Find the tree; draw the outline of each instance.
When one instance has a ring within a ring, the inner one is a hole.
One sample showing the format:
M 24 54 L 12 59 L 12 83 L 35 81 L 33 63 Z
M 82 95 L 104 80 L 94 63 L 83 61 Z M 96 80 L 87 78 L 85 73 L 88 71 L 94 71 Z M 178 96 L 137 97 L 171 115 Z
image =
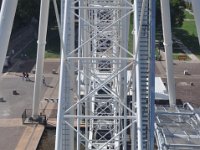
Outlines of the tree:
M 41 0 L 19 0 L 16 12 L 15 21 L 15 28 L 20 27 L 24 25 L 26 25 L 30 23 L 32 19 L 33 18 L 39 21 L 40 5 Z M 49 14 L 49 24 L 51 25 L 55 25 L 56 23 L 55 13 L 54 10 L 53 3 L 50 3 Z M 57 0 L 58 8 L 60 8 L 60 4 L 59 0 Z
M 24 24 L 30 23 L 31 19 L 34 18 L 38 20 L 39 16 L 40 6 L 40 0 L 19 0 L 18 3 L 17 9 L 16 12 L 15 21 L 18 23 L 16 24 L 22 25 L 26 25 Z
M 184 14 L 184 10 L 186 6 L 185 3 L 185 1 L 181 0 L 172 0 L 170 1 L 171 11 L 171 17 L 172 27 L 178 27 L 182 26 L 185 16 Z
M 176 27 L 180 27 L 181 26 L 183 22 L 185 17 L 184 12 L 185 6 L 186 8 L 185 3 L 185 1 L 183 0 L 170 0 L 170 6 L 171 18 L 171 22 L 172 28 Z M 160 4 L 160 0 L 157 0 L 156 7 L 156 20 L 157 28 L 160 28 L 161 26 L 161 15 Z

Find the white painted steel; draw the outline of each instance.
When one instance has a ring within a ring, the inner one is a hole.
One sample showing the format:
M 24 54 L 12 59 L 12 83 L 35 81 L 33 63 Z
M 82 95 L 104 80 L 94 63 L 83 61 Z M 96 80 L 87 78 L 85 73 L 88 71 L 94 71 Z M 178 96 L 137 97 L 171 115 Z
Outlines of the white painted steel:
M 34 87 L 32 112 L 32 117 L 37 117 L 39 112 L 38 113 L 39 107 L 39 106 L 41 98 L 41 90 L 43 74 L 44 60 L 45 47 L 46 43 L 47 27 L 48 23 L 49 7 L 49 0 L 43 0 L 42 2 L 41 0 L 40 13 L 39 28 L 38 35 L 37 56 L 36 65 L 36 69 L 35 82 Z
M 170 9 L 169 0 L 160 0 L 161 4 L 162 23 L 163 31 L 163 37 L 164 41 L 165 53 L 166 59 L 165 57 L 166 62 L 166 66 L 167 82 L 169 97 L 169 102 L 171 107 L 174 107 L 176 104 L 176 97 L 175 88 L 174 71 L 173 62 L 172 47 L 171 22 L 170 13 Z
M 124 119 L 124 116 L 101 116 L 87 115 L 82 116 L 84 115 L 76 115 L 76 117 L 80 119 L 81 118 L 85 118 L 89 119 L 87 118 L 100 119 Z M 128 116 L 125 118 L 130 119 L 136 119 L 136 116 Z M 75 116 L 73 115 L 67 115 L 63 117 L 67 118 L 72 118 Z
M 3 0 L 2 2 L 0 16 L 0 48 L 0 75 L 2 72 L 5 60 L 8 47 L 8 45 L 11 33 L 13 22 L 17 6 L 18 0 L 11 1 L 9 0 Z
M 66 71 L 65 64 L 64 59 L 65 61 L 64 43 L 63 36 L 63 28 L 64 16 L 64 12 L 65 0 L 61 0 L 61 4 L 60 25 L 60 31 L 61 49 L 60 71 L 60 75 L 59 80 L 60 78 L 59 87 L 59 91 L 58 96 L 59 102 L 58 100 L 57 117 L 57 122 L 55 142 L 55 150 L 59 150 L 62 149 L 62 134 L 63 123 L 64 109 L 65 97 L 64 93 L 65 87 L 64 80 L 65 82 L 64 78 L 66 75 Z
M 89 8 L 82 10 L 83 14 L 80 16 L 80 20 L 82 16 L 83 18 L 83 27 L 81 32 L 82 34 L 82 46 L 80 45 L 79 44 L 78 48 L 81 47 L 82 49 L 82 57 L 87 57 L 87 56 L 91 57 L 90 53 L 91 49 L 90 42 L 92 42 L 91 40 L 88 41 L 89 38 L 90 40 L 90 33 L 89 35 L 88 32 L 91 32 L 90 22 L 89 25 L 86 21 L 90 20 L 90 16 L 88 12 L 88 9 L 91 7 L 89 6 Z M 84 91 L 85 95 L 87 95 L 89 94 L 91 89 L 90 76 L 90 69 L 87 65 L 83 66 L 83 72 L 85 75 L 83 84 L 85 85 L 85 89 Z M 93 120 L 90 121 L 90 119 L 85 119 L 85 138 L 89 140 L 90 141 L 92 138 L 92 134 L 89 134 L 94 131 L 89 131 L 93 128 L 92 124 Z M 90 111 L 91 105 L 90 102 L 92 98 L 92 97 L 88 96 L 88 97 L 85 102 L 85 109 L 84 114 L 86 115 L 90 115 L 90 112 L 91 111 L 91 113 L 95 113 L 91 110 Z M 91 148 L 92 148 L 92 142 L 91 142 L 86 141 L 85 149 L 88 150 Z M 83 5 L 90 5 L 90 2 L 86 2 L 81 4 L 83 4 Z M 91 18 L 91 22 L 94 22 L 93 18 L 92 20 Z M 94 15 L 94 11 L 92 14 Z M 93 36 L 92 33 L 91 36 Z M 92 66 L 91 69 L 92 71 Z M 90 124 L 91 122 L 91 126 Z M 95 19 L 95 16 L 94 17 Z
M 69 67 L 75 65 L 75 69 L 77 73 L 76 78 L 79 80 L 72 83 L 78 87 L 75 89 L 72 84 L 65 86 L 60 86 L 60 93 L 63 97 L 60 96 L 59 111 L 59 119 L 56 140 L 57 149 L 63 149 L 57 145 L 59 144 L 63 145 L 59 141 L 67 138 L 67 134 L 62 133 L 60 128 L 65 125 L 72 129 L 74 125 L 67 120 L 75 117 L 77 128 L 72 130 L 76 132 L 77 144 L 78 149 L 83 146 L 87 149 L 107 149 L 106 147 L 113 149 L 120 149 L 121 143 L 124 150 L 127 146 L 126 140 L 122 141 L 120 140 L 127 137 L 126 130 L 132 126 L 136 118 L 135 113 L 127 105 L 127 96 L 128 92 L 127 87 L 127 70 L 132 64 L 133 66 L 135 60 L 127 58 L 128 55 L 133 56 L 132 52 L 128 52 L 129 18 L 129 14 L 133 11 L 132 6 L 128 1 L 116 0 L 118 1 L 76 1 L 73 6 L 68 5 L 68 9 L 74 9 L 79 11 L 82 13 L 79 13 L 68 11 L 68 15 L 75 15 L 79 24 L 79 32 L 78 37 L 79 43 L 78 47 L 74 49 L 72 48 L 67 53 L 65 61 L 66 66 Z M 108 134 L 110 134 L 115 138 L 104 142 L 100 139 L 97 138 L 99 130 L 102 130 L 100 122 L 105 122 L 106 126 L 110 129 Z M 68 108 L 61 108 L 64 104 L 63 99 L 68 99 L 63 95 L 67 93 L 69 89 L 77 90 L 78 89 L 81 91 L 72 91 L 75 93 L 69 98 L 71 105 L 68 101 Z M 68 75 L 66 73 L 61 75 L 61 84 L 67 80 L 70 82 L 73 77 L 73 73 Z M 63 46 L 66 47 L 66 52 L 68 46 L 74 42 L 66 38 Z M 111 112 L 107 116 L 101 115 L 106 110 L 103 110 L 101 105 L 107 106 L 104 109 Z M 85 129 L 84 135 L 82 134 L 80 129 L 81 123 L 84 123 Z M 68 26 L 68 34 L 70 29 L 71 31 L 70 19 L 65 22 Z M 103 95 L 99 94 L 100 89 L 105 93 Z M 60 67 L 63 74 L 64 65 Z M 68 145 L 72 142 L 67 140 L 66 145 Z M 70 114 L 70 112 L 77 112 L 77 114 Z M 66 30 L 62 32 L 66 35 Z M 101 61 L 105 62 L 102 66 Z M 71 34 L 66 37 L 72 36 L 72 31 Z M 101 68 L 107 66 L 107 69 Z M 69 69 L 65 68 L 67 73 Z M 100 9 L 103 5 L 104 9 Z M 71 104 L 73 100 L 75 104 Z M 123 113 L 127 111 L 127 115 Z M 66 121 L 62 123 L 62 119 Z M 126 122 L 130 120 L 130 124 Z M 79 3 L 80 6 L 76 5 Z
M 82 9 L 79 11 L 80 15 L 79 19 L 78 32 L 78 45 L 81 45 L 82 41 L 82 33 L 81 29 L 83 25 L 83 21 L 80 19 L 83 18 L 83 9 Z M 78 135 L 82 132 L 81 131 L 80 124 L 84 118 L 83 119 L 81 118 L 77 118 L 77 136 L 76 134 L 77 140 L 77 150 L 80 150 L 81 144 L 81 136 Z M 77 82 L 77 94 L 79 97 L 78 96 L 78 101 L 81 97 L 78 95 L 81 95 L 81 75 L 82 74 L 78 73 Z M 82 115 L 82 106 L 80 103 L 77 107 L 77 115 Z M 82 61 L 78 60 L 78 70 L 82 69 L 80 68 L 81 66 L 81 62 Z M 81 58 L 81 49 L 79 49 L 78 52 L 78 57 Z M 79 6 L 83 6 L 83 1 L 79 1 Z
M 70 53 L 73 48 L 73 44 L 72 42 L 74 41 L 73 36 L 73 24 L 74 24 L 71 11 L 72 2 L 70 1 L 62 1 L 61 9 L 62 13 L 61 18 L 62 21 L 61 28 L 63 28 L 62 38 L 63 40 L 63 48 L 61 56 L 61 69 L 60 74 L 59 95 L 59 99 L 58 116 L 57 123 L 56 140 L 55 149 L 57 150 L 64 149 L 68 149 L 73 150 L 74 148 L 74 138 L 74 131 L 70 130 L 70 126 L 64 122 L 68 122 L 71 126 L 74 126 L 74 120 L 73 118 L 69 118 L 65 119 L 64 116 L 64 111 L 69 108 L 72 104 L 73 94 L 73 80 L 72 73 L 74 72 L 73 65 L 69 66 L 64 60 L 64 55 Z M 67 114 L 72 115 L 74 115 L 74 113 L 71 109 Z
M 121 84 L 120 89 L 120 97 L 126 106 L 127 106 L 127 74 L 127 69 L 120 74 L 119 79 L 119 84 Z M 122 19 L 122 27 L 124 30 L 119 34 L 121 34 L 123 38 L 121 43 L 124 48 L 127 49 L 128 49 L 128 42 L 127 42 L 129 38 L 129 31 L 130 17 L 126 18 L 128 17 Z M 123 137 L 121 138 L 125 139 L 123 141 L 123 150 L 127 150 L 127 144 L 128 140 L 127 139 L 128 137 L 127 132 L 123 132 Z M 128 55 L 127 54 L 125 51 L 121 51 L 120 53 L 120 57 L 123 58 L 127 58 Z M 127 113 L 124 113 L 124 123 L 123 121 L 125 128 L 127 125 L 127 121 L 128 121 L 127 117 L 128 117 Z M 129 63 L 126 61 L 122 61 L 121 59 L 121 68 L 123 69 Z M 127 14 L 127 10 L 125 9 L 123 10 L 122 11 L 122 15 L 123 15 Z M 127 4 L 126 2 L 122 2 L 122 6 L 127 6 Z M 126 112 L 126 109 L 121 110 L 124 112 Z
M 187 102 L 187 104 L 186 102 L 183 106 L 185 107 L 186 105 L 193 113 L 194 111 L 195 116 L 200 123 L 200 113 L 199 115 L 197 110 L 196 112 L 195 110 L 191 105 L 191 104 Z
M 143 96 L 148 96 L 142 89 L 149 93 L 148 84 L 144 85 L 144 82 L 148 82 L 148 70 L 142 70 L 141 67 L 144 60 L 141 55 L 142 51 L 148 52 L 148 45 L 143 50 L 140 46 L 142 40 L 149 40 L 147 36 L 146 39 L 142 33 L 149 34 L 149 32 L 144 32 L 144 25 L 149 25 L 145 19 L 149 19 L 147 9 L 145 8 L 150 0 L 135 0 L 133 6 L 132 1 L 122 0 L 76 1 L 61 1 L 61 24 L 59 24 L 58 11 L 55 0 L 54 1 L 61 40 L 61 61 L 58 112 L 55 150 L 68 149 L 72 150 L 76 149 L 80 150 L 83 145 L 86 149 L 111 150 L 128 149 L 127 144 L 128 139 L 127 130 L 131 129 L 130 135 L 133 139 L 131 141 L 131 149 L 148 149 L 148 137 L 143 136 L 149 132 L 148 126 L 149 116 L 143 114 L 149 112 L 148 101 L 144 101 Z M 173 109 L 165 107 L 156 107 L 157 113 L 155 126 L 157 143 L 159 149 L 175 148 L 200 148 L 198 140 L 200 136 L 198 132 L 199 128 L 198 122 L 200 122 L 199 111 L 191 106 L 189 103 L 184 104 L 182 109 L 175 106 L 175 87 L 173 75 L 172 44 L 171 33 L 169 0 L 161 0 L 161 5 L 163 28 L 164 42 L 166 54 L 166 59 L 168 87 L 170 98 L 170 105 Z M 49 5 L 49 0 L 42 0 L 41 5 L 37 52 L 36 72 L 33 101 L 33 112 L 31 116 L 36 117 L 38 113 L 40 99 L 41 83 L 43 72 L 44 55 L 46 39 Z M 3 0 L 0 18 L 0 33 L 1 37 L 6 37 L 0 39 L 0 69 L 2 70 L 5 58 L 11 31 L 12 25 L 17 4 L 17 0 L 13 1 Z M 128 50 L 129 18 L 134 9 L 134 42 L 135 54 Z M 199 0 L 192 0 L 198 35 L 200 37 L 200 32 L 198 26 L 200 26 L 199 11 Z M 177 137 L 188 141 L 192 140 L 195 144 L 179 143 L 166 143 L 167 139 L 172 137 Z M 78 33 L 78 47 L 74 47 L 75 38 L 74 31 L 74 17 L 78 17 L 77 21 L 79 26 Z M 128 107 L 127 97 L 135 93 L 136 86 L 136 94 L 132 98 L 132 108 Z M 172 126 L 173 136 L 168 137 L 163 131 L 170 131 Z M 101 135 L 100 130 L 106 131 L 106 135 Z M 143 117 L 147 117 L 147 125 L 145 125 Z M 82 124 L 86 126 L 84 132 L 81 129 Z M 75 142 L 74 137 L 78 138 L 77 139 L 76 147 L 74 147 Z M 133 127 L 137 121 L 137 131 Z M 170 130 L 161 130 L 164 126 Z M 129 70 L 133 75 L 128 75 Z M 110 138 L 104 139 L 109 134 Z M 74 10 L 82 12 L 78 14 Z M 185 128 L 179 128 L 185 124 Z M 174 131 L 175 125 L 177 128 L 175 133 Z M 143 110 L 148 108 L 148 112 Z M 128 58 L 128 55 L 134 58 Z M 146 72 L 140 73 L 141 70 Z M 167 119 L 163 119 L 166 115 Z M 188 124 L 191 128 L 187 128 Z
M 200 1 L 198 0 L 191 0 L 192 4 L 192 7 L 194 15 L 196 26 L 197 31 L 198 35 L 199 45 L 200 43 Z
M 66 70 L 65 66 L 64 57 L 63 51 L 61 51 L 61 57 L 60 74 L 60 79 L 59 88 L 58 99 L 59 97 L 58 106 L 57 120 L 56 135 L 55 146 L 55 150 L 59 150 L 62 149 L 62 138 L 63 132 L 62 132 L 64 116 L 64 112 L 65 108 L 64 110 L 65 96 L 64 91 L 65 87 L 64 83 L 65 79 L 64 80 L 63 76 L 66 76 Z
M 86 149 L 120 149 L 120 147 L 124 150 L 129 149 L 127 144 L 128 140 L 127 129 L 131 128 L 136 121 L 143 121 L 138 127 L 139 134 L 136 133 L 138 148 L 142 149 L 144 144 L 147 148 L 147 136 L 143 136 L 144 130 L 148 125 L 143 123 L 144 118 L 137 113 L 146 113 L 147 109 L 143 105 L 139 105 L 142 101 L 137 99 L 137 110 L 134 104 L 134 109 L 130 108 L 127 99 L 131 92 L 131 87 L 135 78 L 135 68 L 136 58 L 138 63 L 143 60 L 139 57 L 135 56 L 133 52 L 129 52 L 128 48 L 129 26 L 130 15 L 134 10 L 133 5 L 130 1 L 124 0 L 117 0 L 113 1 L 102 0 L 100 1 L 75 1 L 73 5 L 66 5 L 64 15 L 75 16 L 77 22 L 79 26 L 78 33 L 78 46 L 72 49 L 73 41 L 72 26 L 70 18 L 64 21 L 64 27 L 67 23 L 68 29 L 62 33 L 67 34 L 63 45 L 66 56 L 65 60 L 62 59 L 61 71 L 62 75 L 60 75 L 62 87 L 60 84 L 60 100 L 58 114 L 59 120 L 57 124 L 58 126 L 56 138 L 56 149 L 63 149 L 58 144 L 62 145 L 63 139 L 65 139 L 66 143 L 71 148 L 72 140 L 67 138 L 76 135 L 77 143 L 77 149 L 81 149 L 81 145 Z M 148 27 L 143 30 L 148 24 L 148 0 L 140 0 L 140 4 L 143 4 L 139 11 L 136 21 L 137 23 L 137 35 L 135 38 L 136 43 L 135 50 L 136 55 L 138 55 L 140 47 L 140 38 L 145 41 L 146 47 L 142 50 L 146 52 L 145 56 L 148 55 Z M 127 71 L 132 67 L 132 73 L 131 77 L 127 78 Z M 77 130 L 74 126 L 73 122 L 69 122 L 73 118 L 76 120 Z M 81 124 L 84 124 L 84 135 L 80 129 Z M 62 131 L 63 125 L 68 130 L 68 134 Z M 70 66 L 75 66 L 76 74 L 73 74 L 74 69 L 70 70 Z M 129 134 L 133 136 L 135 129 L 133 128 Z M 70 130 L 77 132 L 74 135 L 70 134 Z M 141 88 L 146 85 L 137 86 L 137 90 Z M 149 82 L 144 77 L 142 82 Z M 136 144 L 130 148 L 132 149 L 136 148 Z M 108 132 L 103 136 L 101 132 Z M 67 107 L 63 108 L 61 106 L 65 106 L 67 102 Z M 128 59 L 128 55 L 133 57 Z M 74 77 L 79 80 L 74 81 Z M 69 84 L 64 86 L 64 82 Z M 146 21 L 143 23 L 143 17 Z M 73 95 L 70 94 L 72 89 Z M 139 76 L 136 80 L 140 80 Z M 73 87 L 77 84 L 77 88 Z M 143 88 L 148 90 L 148 88 L 144 87 Z M 76 11 L 69 11 L 74 9 Z M 147 35 L 145 38 L 143 34 Z M 145 59 L 146 65 L 148 63 Z M 105 142 L 105 135 L 107 138 Z M 74 115 L 72 112 L 76 112 Z M 137 94 L 142 94 L 138 92 Z
M 134 55 L 135 55 L 137 47 L 136 44 L 138 39 L 139 23 L 138 5 L 138 0 L 134 0 L 134 16 L 133 14 L 134 25 L 133 32 L 134 30 L 133 39 L 133 46 L 134 44 L 133 51 Z M 136 72 L 134 69 L 132 73 L 133 75 L 132 74 L 133 78 L 132 76 L 133 81 L 132 79 L 133 84 L 132 86 L 133 90 L 132 95 L 132 109 L 136 112 L 137 107 L 136 104 Z M 132 150 L 136 149 L 137 147 L 137 121 L 134 125 L 133 123 L 132 130 L 132 141 L 131 139 L 132 146 Z M 134 59 L 137 57 L 135 56 L 132 58 Z
M 166 88 L 161 78 L 162 77 L 155 77 L 155 100 L 159 100 L 160 101 L 164 100 L 168 101 L 169 99 L 168 93 Z
M 147 6 L 148 2 L 147 0 L 137 0 L 139 1 L 135 1 L 137 6 L 140 5 L 140 6 L 136 15 L 134 16 L 136 17 L 135 21 L 139 23 L 135 23 L 136 27 L 138 27 L 138 29 L 134 29 L 137 31 L 137 35 L 135 41 L 135 56 L 136 62 L 137 60 L 135 71 L 136 69 L 136 100 L 137 118 L 137 148 L 140 150 L 146 149 L 144 147 L 144 143 L 142 143 L 148 139 L 143 138 L 143 124 L 144 126 L 143 119 L 142 97 L 144 96 L 142 90 L 142 78 L 141 69 L 142 65 L 141 64 L 143 63 L 141 59 L 141 50 L 142 50 L 141 46 L 142 44 L 140 43 L 142 38 L 142 32 L 146 34 L 149 35 L 148 34 L 148 30 L 147 33 L 145 33 L 145 32 L 143 28 L 143 24 L 145 24 L 144 18 L 146 19 L 147 15 L 145 18 L 145 11 L 149 11 L 147 10 L 148 4 Z M 148 47 L 146 45 L 145 49 L 146 53 L 148 51 Z M 148 37 L 148 36 L 145 39 L 146 41 Z M 146 105 L 148 106 L 147 103 Z M 144 41 L 144 37 L 143 39 Z M 139 16 L 136 16 L 137 15 Z
M 11 33 L 13 22 L 15 14 L 15 13 L 17 6 L 18 0 L 14 1 L 10 1 L 4 0 L 2 2 L 0 16 L 0 49 L 0 87 L 1 85 L 2 79 L 1 77 L 4 66 L 5 61 L 7 61 L 6 59 L 6 55 L 8 48 L 9 41 Z M 2 96 L 1 90 L 0 92 L 0 100 L 2 101 L 5 99 Z
M 192 107 L 189 103 L 185 103 L 182 107 L 176 107 L 172 110 L 170 107 L 166 106 L 156 106 L 156 112 L 155 129 L 156 133 L 155 135 L 158 147 L 159 150 L 168 149 L 199 149 L 200 147 L 199 143 L 200 139 L 200 133 L 195 131 L 197 131 L 200 129 L 199 126 L 199 115 L 198 113 L 199 109 Z

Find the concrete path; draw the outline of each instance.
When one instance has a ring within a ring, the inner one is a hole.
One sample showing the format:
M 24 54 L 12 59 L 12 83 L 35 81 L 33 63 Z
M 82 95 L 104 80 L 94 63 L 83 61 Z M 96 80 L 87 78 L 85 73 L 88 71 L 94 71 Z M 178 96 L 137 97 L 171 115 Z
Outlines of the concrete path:
M 43 133 L 45 127 L 43 125 L 35 124 L 37 125 L 33 125 L 27 126 L 24 132 L 19 141 L 17 147 L 16 145 L 16 150 L 36 150 L 39 143 L 41 137 Z
M 200 62 L 199 58 L 190 51 L 180 40 L 175 37 L 173 37 L 176 42 L 179 43 L 179 46 L 182 51 L 192 60 L 188 61 L 186 62 L 196 63 L 194 62 L 199 63 Z M 161 57 L 162 55 L 162 60 L 165 60 L 165 52 L 161 51 L 160 50 Z M 175 59 L 174 61 L 176 61 Z
M 175 37 L 172 37 L 177 41 L 175 42 L 179 43 L 179 46 L 182 51 L 186 54 L 187 54 L 187 55 L 191 60 L 193 62 L 200 62 L 200 61 L 197 56 L 192 53 L 180 40 Z
M 35 124 L 30 125 L 26 124 L 26 125 L 22 124 L 22 118 L 20 118 L 22 113 L 27 107 L 31 108 L 32 103 L 32 99 L 34 80 L 34 74 L 30 73 L 30 77 L 33 82 L 22 81 L 21 74 L 22 73 L 11 72 L 5 73 L 2 77 L 1 91 L 3 92 L 3 97 L 5 98 L 5 102 L 1 102 L 0 109 L 0 133 L 2 133 L 0 137 L 0 150 L 11 150 L 15 149 L 20 150 L 36 150 L 45 127 L 43 125 Z M 57 103 L 49 101 L 49 102 L 45 101 L 44 98 L 53 99 L 57 99 L 58 95 L 59 78 L 59 74 L 52 74 L 52 69 L 56 69 L 57 72 L 59 72 L 59 67 L 60 61 L 57 59 L 49 59 L 45 61 L 44 75 L 46 79 L 47 85 L 43 85 L 42 89 L 43 94 L 40 107 L 42 109 L 48 109 L 48 110 L 57 108 Z M 12 95 L 12 90 L 17 88 L 19 95 Z
M 194 15 L 193 12 L 190 11 L 192 10 L 186 9 L 185 10 L 192 15 Z
M 27 126 L 27 127 L 22 136 L 16 148 L 18 150 L 26 149 L 29 150 L 36 150 L 45 128 L 43 125 L 35 124 L 37 125 Z M 53 87 L 49 87 L 46 91 L 41 101 L 40 105 L 40 109 L 45 111 L 43 112 L 46 116 L 47 114 L 47 119 L 53 110 L 58 107 L 56 102 L 45 101 L 45 99 L 56 99 L 58 98 L 59 76 L 58 74 L 54 74 L 50 75 L 49 73 L 43 75 L 46 77 L 47 76 L 52 76 L 53 78 L 50 84 Z M 45 62 L 52 62 L 52 60 L 45 60 Z M 59 72 L 59 68 L 55 71 L 58 72 Z M 56 61 L 54 60 L 53 60 L 54 62 Z M 57 61 L 59 61 L 58 59 Z M 46 86 L 45 84 L 44 86 Z

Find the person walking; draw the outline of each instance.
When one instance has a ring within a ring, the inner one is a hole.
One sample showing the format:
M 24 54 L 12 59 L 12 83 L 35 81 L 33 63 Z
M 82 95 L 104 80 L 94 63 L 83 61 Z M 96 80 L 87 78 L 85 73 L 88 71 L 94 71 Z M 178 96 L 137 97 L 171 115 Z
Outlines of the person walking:
M 22 79 L 23 81 L 26 77 L 26 73 L 24 71 L 22 74 Z
M 30 81 L 29 76 L 29 75 L 26 71 L 26 81 Z
M 44 85 L 47 86 L 44 75 L 43 77 L 43 81 L 42 79 Z

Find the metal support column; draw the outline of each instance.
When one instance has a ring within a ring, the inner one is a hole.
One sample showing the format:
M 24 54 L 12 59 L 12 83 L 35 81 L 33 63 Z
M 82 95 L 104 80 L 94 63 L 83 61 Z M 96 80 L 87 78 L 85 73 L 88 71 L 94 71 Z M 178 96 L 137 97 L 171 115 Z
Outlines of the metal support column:
M 138 12 L 138 0 L 134 0 L 134 13 L 133 17 L 134 23 L 133 41 L 133 46 L 134 44 L 133 50 L 133 54 L 137 53 L 136 52 L 136 48 L 137 48 L 136 46 L 138 34 L 139 29 Z M 133 87 L 132 102 L 132 108 L 135 113 L 136 111 L 136 106 L 137 108 L 136 103 L 136 72 L 134 68 L 134 65 L 133 67 L 132 78 L 133 82 L 132 87 Z M 132 146 L 131 145 L 132 150 L 135 150 L 137 146 L 137 141 L 136 143 L 137 137 L 137 122 L 135 122 L 132 127 L 132 133 L 134 134 L 131 134 L 132 136 L 131 140 Z M 135 56 L 132 58 L 135 59 Z
M 156 15 L 155 17 L 156 5 L 156 1 L 154 0 L 150 0 L 150 6 L 151 10 L 150 15 L 150 30 L 151 34 L 150 39 L 150 50 L 151 48 L 150 55 L 150 77 L 149 81 L 150 91 L 150 110 L 150 126 L 149 133 L 150 131 L 149 140 L 150 138 L 149 145 L 149 150 L 154 150 L 154 131 L 155 113 L 155 32 L 156 34 L 155 27 L 155 23 Z
M 1 8 L 0 17 L 0 50 L 0 87 L 1 85 L 1 74 L 3 70 L 5 60 L 8 47 L 8 45 L 11 33 L 13 22 L 17 6 L 18 0 L 13 1 L 3 0 Z M 0 90 L 0 100 L 3 100 L 2 94 Z
M 5 59 L 6 57 L 7 50 L 12 28 L 14 18 L 17 6 L 18 0 L 11 1 L 7 0 L 3 0 L 1 8 L 0 17 L 0 49 L 0 73 L 2 73 L 3 68 Z
M 43 0 L 41 1 L 40 14 L 39 26 L 38 37 L 37 55 L 36 68 L 35 84 L 34 86 L 33 103 L 32 117 L 36 117 L 38 114 L 39 107 L 40 101 L 42 81 L 43 74 L 44 58 L 45 49 L 46 41 L 47 27 L 48 23 L 49 5 L 49 0 Z
M 63 49 L 61 55 L 61 65 L 60 74 L 59 93 L 58 114 L 56 134 L 56 139 L 55 148 L 56 150 L 67 149 L 73 150 L 74 148 L 74 131 L 69 129 L 74 126 L 74 119 L 72 118 L 66 118 L 65 115 L 74 115 L 75 112 L 72 109 L 67 112 L 65 110 L 72 106 L 74 91 L 73 84 L 74 76 L 74 72 L 73 65 L 69 65 L 71 61 L 67 61 L 64 55 L 67 56 L 74 48 L 74 43 L 73 34 L 74 30 L 73 25 L 72 11 L 71 12 L 72 2 L 70 1 L 62 1 L 61 10 L 62 14 L 61 15 L 61 23 L 63 44 L 62 43 Z
M 200 1 L 198 0 L 192 0 L 192 6 L 194 14 L 195 21 L 196 25 L 196 27 L 198 35 L 199 43 L 200 45 Z
M 166 60 L 166 64 L 167 80 L 168 89 L 169 97 L 169 102 L 171 107 L 174 107 L 176 104 L 175 84 L 174 75 L 173 63 L 172 42 L 171 27 L 170 10 L 170 5 L 169 0 L 160 0 L 161 4 L 162 22 L 163 33 L 164 43 Z

